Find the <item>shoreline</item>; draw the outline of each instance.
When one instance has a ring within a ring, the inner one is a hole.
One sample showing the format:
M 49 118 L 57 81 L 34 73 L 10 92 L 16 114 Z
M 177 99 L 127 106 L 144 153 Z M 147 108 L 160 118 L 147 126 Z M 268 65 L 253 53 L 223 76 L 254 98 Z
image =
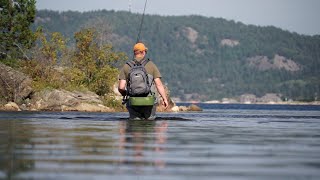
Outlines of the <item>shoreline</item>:
M 201 104 L 207 104 L 226 105 L 274 105 L 278 105 L 299 106 L 320 106 L 320 101 L 308 102 L 293 102 L 287 103 L 283 102 L 279 103 L 245 103 L 233 102 L 227 103 L 219 102 L 221 103 L 215 102 L 196 102 L 192 101 L 194 102 L 178 102 L 174 103 L 176 104 L 172 109 L 168 110 L 164 110 L 158 109 L 157 112 L 175 113 L 178 112 L 196 111 L 200 111 L 204 110 L 198 105 Z M 128 112 L 126 111 L 117 110 L 107 111 L 100 111 L 80 110 L 60 110 L 62 111 L 56 110 L 48 110 L 38 109 L 40 110 L 34 109 L 21 109 L 18 105 L 14 106 L 10 106 L 9 108 L 4 105 L 0 104 L 0 112 L 81 112 L 96 113 L 113 113 Z
M 176 104 L 232 104 L 249 105 L 313 105 L 320 106 L 320 101 L 306 102 L 296 102 L 298 101 L 292 102 L 273 102 L 265 103 L 261 102 L 251 103 L 231 102 L 209 102 L 211 101 L 205 102 L 200 102 L 190 101 L 187 101 L 183 102 L 176 102 Z

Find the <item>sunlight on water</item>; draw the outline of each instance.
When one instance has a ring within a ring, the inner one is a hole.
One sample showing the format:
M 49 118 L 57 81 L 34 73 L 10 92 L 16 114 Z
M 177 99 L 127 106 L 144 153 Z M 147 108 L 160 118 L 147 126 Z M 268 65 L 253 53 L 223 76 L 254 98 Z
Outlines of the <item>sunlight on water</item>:
M 212 179 L 216 178 L 221 179 L 320 179 L 320 111 L 315 110 L 309 111 L 262 109 L 227 109 L 209 108 L 200 113 L 161 113 L 157 121 L 126 121 L 127 113 L 86 113 L 66 112 L 62 113 L 54 112 L 0 112 L 0 179 Z

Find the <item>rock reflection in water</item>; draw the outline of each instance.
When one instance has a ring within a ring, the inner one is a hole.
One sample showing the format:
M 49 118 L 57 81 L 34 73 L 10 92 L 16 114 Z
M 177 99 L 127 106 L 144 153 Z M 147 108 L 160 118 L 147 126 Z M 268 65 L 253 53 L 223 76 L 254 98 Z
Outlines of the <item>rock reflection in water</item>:
M 21 126 L 22 121 L 12 121 L 1 121 L 0 130 L 0 179 L 4 178 L 11 179 L 20 172 L 26 172 L 35 168 L 35 161 L 31 159 L 25 159 L 25 155 L 22 150 L 26 148 L 34 149 L 34 144 L 31 139 L 34 135 L 33 131 L 35 127 L 31 125 Z

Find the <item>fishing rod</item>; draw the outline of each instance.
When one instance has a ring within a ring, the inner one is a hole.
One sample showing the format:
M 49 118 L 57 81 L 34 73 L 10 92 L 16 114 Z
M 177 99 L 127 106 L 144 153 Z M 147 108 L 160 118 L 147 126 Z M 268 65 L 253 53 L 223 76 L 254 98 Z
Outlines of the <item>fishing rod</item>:
M 144 19 L 145 13 L 147 2 L 149 0 L 146 0 L 144 6 L 144 8 L 141 21 L 140 26 L 138 31 L 138 35 L 137 38 L 136 43 L 139 43 L 142 29 L 142 27 Z M 124 97 L 123 95 L 122 104 L 124 104 L 128 101 L 128 97 L 126 94 Z M 134 60 L 134 56 L 133 54 L 133 58 Z
M 136 43 L 138 43 L 140 41 L 140 37 L 142 29 L 142 27 L 144 19 L 145 13 L 147 2 L 149 0 L 146 0 L 145 3 L 143 12 L 141 21 L 138 33 L 138 35 Z

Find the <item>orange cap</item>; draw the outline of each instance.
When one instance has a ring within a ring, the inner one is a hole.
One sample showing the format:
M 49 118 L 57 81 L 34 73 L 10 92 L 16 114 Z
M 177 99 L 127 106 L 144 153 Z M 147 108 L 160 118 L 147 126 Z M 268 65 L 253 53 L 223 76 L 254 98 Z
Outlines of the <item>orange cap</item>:
M 142 43 L 138 43 L 134 45 L 133 50 L 134 51 L 146 51 L 149 49 Z

